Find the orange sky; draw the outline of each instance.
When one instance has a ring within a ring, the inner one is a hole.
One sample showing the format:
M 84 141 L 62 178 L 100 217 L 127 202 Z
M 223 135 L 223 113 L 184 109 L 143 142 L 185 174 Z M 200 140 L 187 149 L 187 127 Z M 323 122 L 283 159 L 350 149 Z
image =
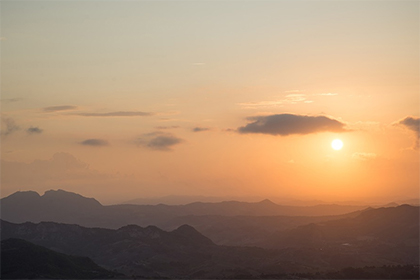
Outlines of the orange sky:
M 417 1 L 187 1 L 112 1 L 108 2 L 86 1 L 1 1 L 1 197 L 19 190 L 43 191 L 60 188 L 96 198 L 105 203 L 114 203 L 138 197 L 173 195 L 232 196 L 239 197 L 317 199 L 328 201 L 363 200 L 400 200 L 419 197 L 419 7 Z M 329 143 L 337 137 L 345 143 L 343 149 L 335 152 Z

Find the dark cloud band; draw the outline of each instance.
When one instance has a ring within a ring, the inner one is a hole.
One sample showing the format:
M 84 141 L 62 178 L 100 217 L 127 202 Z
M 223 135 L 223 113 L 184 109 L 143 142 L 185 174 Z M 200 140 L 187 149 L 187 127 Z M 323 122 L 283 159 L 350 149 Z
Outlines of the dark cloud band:
M 29 134 L 39 134 L 43 132 L 43 130 L 38 127 L 31 127 L 29 128 L 25 131 Z
M 149 116 L 153 115 L 153 113 L 147 112 L 142 112 L 124 111 L 118 111 L 118 112 L 98 113 L 84 113 L 76 114 L 80 116 L 93 117 L 128 117 L 145 116 Z
M 155 132 L 153 133 L 146 134 L 136 140 L 137 145 L 141 145 L 153 150 L 168 151 L 170 151 L 172 147 L 183 142 L 184 142 L 184 140 L 175 136 L 174 135 L 170 133 Z
M 45 107 L 43 110 L 46 112 L 53 112 L 62 111 L 73 110 L 77 109 L 77 106 L 63 105 L 65 106 L 57 106 Z
M 107 146 L 108 144 L 109 143 L 105 140 L 101 139 L 88 139 L 83 141 L 79 143 L 86 146 Z
M 194 132 L 201 132 L 210 130 L 210 128 L 204 127 L 196 127 L 191 130 Z
M 237 131 L 240 133 L 257 133 L 286 136 L 293 134 L 308 134 L 322 132 L 343 132 L 347 131 L 345 128 L 345 124 L 334 119 L 329 118 L 325 116 L 312 116 L 288 114 L 278 114 L 274 115 L 251 117 L 247 119 L 252 122 L 243 127 L 239 127 Z

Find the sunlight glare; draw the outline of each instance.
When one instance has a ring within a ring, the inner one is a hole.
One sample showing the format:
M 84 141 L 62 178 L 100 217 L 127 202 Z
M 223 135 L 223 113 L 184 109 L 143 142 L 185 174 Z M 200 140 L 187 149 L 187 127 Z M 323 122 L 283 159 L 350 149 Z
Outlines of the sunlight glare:
M 343 146 L 343 142 L 339 139 L 334 139 L 331 144 L 331 145 L 334 150 L 341 150 Z

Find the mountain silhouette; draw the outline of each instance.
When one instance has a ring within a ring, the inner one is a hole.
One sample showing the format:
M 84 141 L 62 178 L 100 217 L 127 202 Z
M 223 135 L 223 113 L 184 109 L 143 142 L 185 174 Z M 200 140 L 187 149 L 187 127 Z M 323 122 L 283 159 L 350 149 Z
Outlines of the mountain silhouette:
M 101 279 L 121 277 L 123 275 L 105 270 L 97 265 L 90 259 L 86 257 L 81 257 L 71 256 L 56 252 L 20 239 L 6 239 L 1 242 L 1 279 L 45 278 L 56 279 Z
M 140 275 L 146 277 L 165 277 L 181 274 L 188 270 L 187 266 L 202 259 L 203 251 L 215 246 L 212 241 L 202 235 L 189 226 L 183 226 L 172 232 L 167 232 L 153 226 L 144 228 L 134 225 L 128 225 L 116 230 L 97 228 L 87 228 L 76 225 L 54 223 L 50 222 L 14 224 L 1 220 L 1 239 L 16 238 L 27 240 L 36 244 L 65 254 L 89 257 L 101 266 L 118 270 L 127 275 Z M 170 263 L 182 263 L 185 262 L 184 269 L 179 271 L 178 266 Z M 159 265 L 164 266 L 174 266 L 164 269 L 154 268 Z
M 87 198 L 75 193 L 69 192 L 62 190 L 51 190 L 46 192 L 41 196 L 34 191 L 17 192 L 5 198 L 1 199 L 1 214 L 3 219 L 18 222 L 33 221 L 31 222 L 50 221 L 58 221 L 72 223 L 79 223 L 82 221 L 85 223 L 92 221 L 93 217 L 99 214 L 103 207 L 98 201 L 92 198 Z
M 87 198 L 75 193 L 59 190 L 50 190 L 41 196 L 32 191 L 22 192 L 17 192 L 7 197 L 1 199 L 2 218 L 9 221 L 18 223 L 28 221 L 36 222 L 45 221 L 50 221 L 72 223 L 89 226 L 100 226 L 114 228 L 118 228 L 127 224 L 145 224 L 151 219 L 167 219 L 172 217 L 213 215 L 226 216 L 277 216 L 281 215 L 290 216 L 313 216 L 340 215 L 364 209 L 366 206 L 336 205 L 294 206 L 286 206 L 275 204 L 269 200 L 253 203 L 248 202 L 228 201 L 213 203 L 196 202 L 184 205 L 131 205 L 127 204 L 104 206 L 93 198 Z

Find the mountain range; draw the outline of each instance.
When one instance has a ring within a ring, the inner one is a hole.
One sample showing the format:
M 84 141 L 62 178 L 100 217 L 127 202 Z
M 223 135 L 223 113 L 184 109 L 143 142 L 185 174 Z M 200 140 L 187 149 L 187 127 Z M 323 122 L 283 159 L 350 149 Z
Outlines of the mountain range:
M 159 278 L 296 278 L 337 277 L 341 275 L 370 274 L 376 277 L 389 268 L 397 275 L 416 275 L 416 266 L 419 262 L 419 207 L 408 205 L 389 207 L 358 209 L 354 211 L 325 216 L 297 216 L 275 215 L 285 209 L 295 214 L 308 212 L 307 207 L 290 207 L 277 205 L 268 200 L 257 203 L 226 202 L 222 203 L 196 203 L 178 206 L 158 205 L 154 206 L 126 205 L 103 206 L 97 200 L 59 190 L 47 192 L 42 196 L 34 192 L 16 193 L 1 200 L 1 239 L 5 241 L 11 238 L 21 239 L 61 254 L 86 257 L 104 269 L 121 273 L 128 277 Z M 329 206 L 308 207 L 324 213 Z M 361 270 L 345 270 L 349 266 L 356 268 L 373 267 L 377 268 Z M 408 268 L 405 272 L 401 272 L 400 266 Z M 350 209 L 330 206 L 339 210 Z
M 46 191 L 42 196 L 35 192 L 18 192 L 0 200 L 2 215 L 2 219 L 12 222 L 19 223 L 29 221 L 34 222 L 49 221 L 74 224 L 89 227 L 100 227 L 114 229 L 130 224 L 136 224 L 142 226 L 154 225 L 165 230 L 173 230 L 184 224 L 189 224 L 210 238 L 216 243 L 222 245 L 256 245 L 274 232 L 292 228 L 310 223 L 316 223 L 352 215 L 367 207 L 361 206 L 325 205 L 307 206 L 288 206 L 278 205 L 268 200 L 254 203 L 231 201 L 216 203 L 206 203 L 198 202 L 185 205 L 127 205 L 129 204 L 104 206 L 93 198 L 87 198 L 77 194 L 60 190 L 54 191 Z

